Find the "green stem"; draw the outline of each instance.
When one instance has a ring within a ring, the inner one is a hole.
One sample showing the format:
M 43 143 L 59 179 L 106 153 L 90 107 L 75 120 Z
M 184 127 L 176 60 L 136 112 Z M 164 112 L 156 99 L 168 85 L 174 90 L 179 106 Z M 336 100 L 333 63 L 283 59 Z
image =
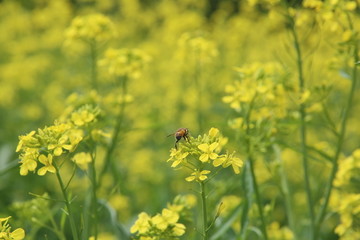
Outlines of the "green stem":
M 251 178 L 253 185 L 255 193 L 256 200 L 258 207 L 261 223 L 261 228 L 264 239 L 266 240 L 268 239 L 266 227 L 266 223 L 265 218 L 263 212 L 262 201 L 257 182 L 255 173 L 253 160 L 252 157 L 252 149 L 250 135 L 251 114 L 255 104 L 255 101 L 257 97 L 257 93 L 256 92 L 250 103 L 248 111 L 245 119 L 246 129 L 246 136 L 248 160 L 247 161 L 249 164 L 250 168 Z
M 124 115 L 126 103 L 127 87 L 127 77 L 125 76 L 121 79 L 122 81 L 122 87 L 121 85 L 122 95 L 123 99 L 119 106 L 119 111 L 116 120 L 116 122 L 113 134 L 110 145 L 107 150 L 106 152 L 104 164 L 100 172 L 99 179 L 98 187 L 102 186 L 101 185 L 102 179 L 111 164 L 112 155 L 116 147 L 119 137 L 121 128 L 123 124 L 124 119 Z
M 281 185 L 281 191 L 284 197 L 286 211 L 288 222 L 290 228 L 294 234 L 294 240 L 296 240 L 296 229 L 294 219 L 293 211 L 291 194 L 288 181 L 284 167 L 284 164 L 281 155 L 279 147 L 277 145 L 273 145 L 273 147 L 276 157 L 276 161 L 278 162 L 279 166 L 278 173 L 280 177 Z
M 256 201 L 257 203 L 260 216 L 261 223 L 261 227 L 264 239 L 267 240 L 268 238 L 267 234 L 265 218 L 263 212 L 262 201 L 261 196 L 259 191 L 254 168 L 253 160 L 251 156 L 249 156 L 248 158 L 249 166 L 250 164 L 251 176 L 252 180 L 256 198 Z
M 60 186 L 65 203 L 65 204 L 67 208 L 70 225 L 73 237 L 74 240 L 79 240 L 79 238 L 77 228 L 74 220 L 74 216 L 72 211 L 71 204 L 68 197 L 65 187 L 64 183 L 60 174 L 60 171 L 58 167 L 54 161 L 53 164 L 56 170 L 56 175 Z
M 207 212 L 206 199 L 205 184 L 202 180 L 200 183 L 201 193 L 200 191 L 202 206 L 203 224 L 202 234 L 203 236 L 203 240 L 207 240 L 208 238 L 208 229 L 209 231 L 207 224 Z
M 319 214 L 317 215 L 316 224 L 315 238 L 317 238 L 319 234 L 320 230 L 326 214 L 327 207 L 329 203 L 330 198 L 333 187 L 333 183 L 337 173 L 338 169 L 338 162 L 344 142 L 346 132 L 346 128 L 348 119 L 352 105 L 355 93 L 357 81 L 357 67 L 358 67 L 355 63 L 352 70 L 352 82 L 350 91 L 348 97 L 343 116 L 341 121 L 340 130 L 337 147 L 332 163 L 332 167 L 331 171 L 330 176 L 326 185 L 325 192 L 324 200 L 320 208 Z M 359 51 L 358 43 L 354 40 L 353 51 L 353 60 L 356 64 L 359 60 L 358 49 Z M 353 27 L 352 22 L 349 16 L 348 17 L 350 28 L 353 32 Z
M 97 89 L 98 85 L 97 87 L 97 48 L 96 41 L 92 41 L 91 43 L 90 41 L 90 52 L 91 58 L 90 56 L 91 66 L 91 84 L 93 89 Z
M 300 135 L 302 158 L 302 163 L 303 167 L 305 184 L 305 188 L 307 199 L 309 213 L 311 226 L 310 225 L 312 239 L 314 239 L 315 224 L 315 220 L 314 207 L 312 197 L 310 182 L 310 176 L 308 166 L 308 161 L 307 142 L 306 138 L 307 134 L 306 120 L 306 107 L 304 103 L 301 103 L 299 107 L 300 117 Z M 291 32 L 293 36 L 294 40 L 294 45 L 297 57 L 297 65 L 298 77 L 300 93 L 303 93 L 305 89 L 305 83 L 303 73 L 303 69 L 302 54 L 298 37 L 295 27 L 295 23 L 292 23 Z
M 91 204 L 92 212 L 92 216 L 91 216 L 93 220 L 92 223 L 94 234 L 94 239 L 97 240 L 98 230 L 97 222 L 98 218 L 97 198 L 96 190 L 97 190 L 96 176 L 95 159 L 95 158 L 92 153 L 92 161 L 90 164 L 91 169 L 90 170 L 90 179 L 92 186 L 92 199 Z
M 195 86 L 197 90 L 198 99 L 197 100 L 197 120 L 198 122 L 199 132 L 203 132 L 203 114 L 202 103 L 203 99 L 202 93 L 203 91 L 201 81 L 201 64 L 200 59 L 197 59 L 196 64 L 194 75 L 194 78 Z

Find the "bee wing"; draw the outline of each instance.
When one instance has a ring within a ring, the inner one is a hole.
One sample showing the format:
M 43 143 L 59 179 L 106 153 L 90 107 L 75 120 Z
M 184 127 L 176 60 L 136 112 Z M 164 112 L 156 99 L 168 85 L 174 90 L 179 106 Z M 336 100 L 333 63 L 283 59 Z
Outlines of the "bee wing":
M 174 136 L 176 134 L 174 133 L 167 135 L 167 137 Z

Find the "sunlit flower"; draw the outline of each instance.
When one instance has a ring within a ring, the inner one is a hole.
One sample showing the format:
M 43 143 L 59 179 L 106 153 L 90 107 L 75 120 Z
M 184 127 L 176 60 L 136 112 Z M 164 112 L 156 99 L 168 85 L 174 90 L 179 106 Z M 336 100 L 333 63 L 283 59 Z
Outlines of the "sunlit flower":
M 219 146 L 219 143 L 217 142 L 215 142 L 211 144 L 210 145 L 205 143 L 204 144 L 200 144 L 198 147 L 203 153 L 199 158 L 201 162 L 208 162 L 209 159 L 215 160 L 218 156 L 218 154 L 213 151 Z
M 68 135 L 62 135 L 64 136 L 60 137 L 56 144 L 49 144 L 48 147 L 49 150 L 53 150 L 54 157 L 55 156 L 60 156 L 63 152 L 64 148 L 66 150 L 70 150 L 72 149 L 72 145 L 70 144 L 68 144 L 69 139 Z
M 88 162 L 89 164 L 92 160 L 92 158 L 90 154 L 91 153 L 80 152 L 82 153 L 78 153 L 71 159 L 83 170 L 87 170 L 88 166 Z
M 39 144 L 37 139 L 33 137 L 35 135 L 35 131 L 31 131 L 30 133 L 24 136 L 20 136 L 19 139 L 20 140 L 16 149 L 16 152 L 19 152 L 22 148 L 24 144 L 28 146 L 29 148 L 29 145 L 37 146 Z
M 180 163 L 184 162 L 186 158 L 189 154 L 190 153 L 186 152 L 184 153 L 179 150 L 172 148 L 170 151 L 170 159 L 167 160 L 169 161 L 173 161 L 171 167 L 177 167 Z
M 20 228 L 18 228 L 13 231 L 11 231 L 11 228 L 8 222 L 8 221 L 11 217 L 10 216 L 5 218 L 0 218 L 0 240 L 21 240 L 25 238 L 25 233 L 24 229 Z
M 165 208 L 166 209 L 163 209 L 161 214 L 158 214 L 151 219 L 151 220 L 155 227 L 161 230 L 165 230 L 168 226 L 174 224 L 178 221 L 179 217 L 178 213 Z
M 56 171 L 55 167 L 52 164 L 53 156 L 50 154 L 49 153 L 47 157 L 43 154 L 39 156 L 38 160 L 45 166 L 41 167 L 38 171 L 38 175 L 42 176 L 46 174 L 46 172 L 48 172 L 55 173 Z
M 172 231 L 173 235 L 176 236 L 181 236 L 185 233 L 185 229 L 186 229 L 185 225 L 178 223 L 176 223 L 173 228 Z
M 37 159 L 39 155 L 38 151 L 35 149 L 26 149 L 28 150 L 24 153 L 20 155 L 20 164 L 21 162 L 20 169 L 20 175 L 27 175 L 29 171 L 35 171 L 35 170 L 37 166 Z
M 235 174 L 239 174 L 240 173 L 240 169 L 243 165 L 243 161 L 239 158 L 235 157 L 230 157 L 232 158 L 228 158 L 226 162 L 224 163 L 224 167 L 227 167 L 231 165 L 233 169 Z
M 196 180 L 197 181 L 203 181 L 207 179 L 209 177 L 205 175 L 208 174 L 212 171 L 207 170 L 199 171 L 197 170 L 190 175 L 192 176 L 187 177 L 185 180 L 189 182 Z
M 143 51 L 139 49 L 117 49 L 109 48 L 105 53 L 105 57 L 99 61 L 99 65 L 107 68 L 108 74 L 115 76 L 127 76 L 135 79 L 140 77 L 145 66 L 151 61 L 151 57 Z
M 150 221 L 151 219 L 149 215 L 144 212 L 143 212 L 138 215 L 138 218 L 133 226 L 131 227 L 130 232 L 133 233 L 139 232 L 139 234 L 143 234 L 147 232 L 149 230 L 150 226 Z
M 101 14 L 94 14 L 90 15 L 84 16 L 79 16 L 74 18 L 70 26 L 66 31 L 65 35 L 67 39 L 67 43 L 71 41 L 79 39 L 89 41 L 103 41 L 108 40 L 113 37 L 114 37 L 115 33 L 115 29 L 114 25 L 111 20 L 107 17 Z
M 214 138 L 218 136 L 220 131 L 218 131 L 220 130 L 216 128 L 212 128 L 210 129 L 208 134 L 210 138 Z

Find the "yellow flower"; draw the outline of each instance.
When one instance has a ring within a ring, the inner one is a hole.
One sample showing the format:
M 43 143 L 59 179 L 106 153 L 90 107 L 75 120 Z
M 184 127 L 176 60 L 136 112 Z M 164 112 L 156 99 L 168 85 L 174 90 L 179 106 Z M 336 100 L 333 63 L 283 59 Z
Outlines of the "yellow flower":
M 88 166 L 88 162 L 89 164 L 92 160 L 90 153 L 80 152 L 82 153 L 78 153 L 71 159 L 83 170 L 87 170 Z
M 139 234 L 143 234 L 147 232 L 150 228 L 150 222 L 151 218 L 149 217 L 147 213 L 143 212 L 138 215 L 138 218 L 134 225 L 131 227 L 130 232 L 132 233 L 139 232 Z
M 177 150 L 173 148 L 170 151 L 170 159 L 167 160 L 169 161 L 173 161 L 172 165 L 171 166 L 171 167 L 175 167 L 177 166 L 184 161 L 185 161 L 185 160 L 189 153 L 187 152 L 183 153 L 179 150 Z
M 95 115 L 92 113 L 85 110 L 81 111 L 72 113 L 71 118 L 71 119 L 77 127 L 78 126 L 82 126 L 94 120 L 95 119 Z
M 21 240 L 25 238 L 25 233 L 24 229 L 20 228 L 15 229 L 12 233 L 11 230 L 11 228 L 8 222 L 8 220 L 12 217 L 10 216 L 5 218 L 0 218 L 0 240 Z
M 235 151 L 234 153 L 222 155 L 213 161 L 213 166 L 216 167 L 222 165 L 224 169 L 225 168 L 229 167 L 231 165 L 236 175 L 240 173 L 240 169 L 243 165 L 243 161 L 240 158 L 234 157 Z
M 143 51 L 139 49 L 117 49 L 109 48 L 105 53 L 105 57 L 99 61 L 99 65 L 107 68 L 109 74 L 115 76 L 127 76 L 135 79 L 140 77 L 145 66 L 151 61 L 151 57 Z
M 55 156 L 59 156 L 63 153 L 63 149 L 70 150 L 72 149 L 72 145 L 68 144 L 67 145 L 69 138 L 67 135 L 63 135 L 58 141 L 56 144 L 49 144 L 48 147 L 49 150 L 53 150 L 54 157 Z
M 177 212 L 164 208 L 166 209 L 163 209 L 161 214 L 158 214 L 151 219 L 151 221 L 154 225 L 157 228 L 163 231 L 170 225 L 174 224 L 178 221 L 179 217 L 179 215 Z
M 9 239 L 14 240 L 21 240 L 25 238 L 25 233 L 24 229 L 20 228 L 15 229 L 12 233 L 11 231 L 9 238 L 10 237 Z
M 211 128 L 209 131 L 208 136 L 209 134 L 209 137 L 213 138 L 217 137 L 219 133 L 219 129 L 215 128 Z
M 214 150 L 218 147 L 219 143 L 215 142 L 210 145 L 205 143 L 198 146 L 199 149 L 204 152 L 199 158 L 201 162 L 208 162 L 209 159 L 215 160 L 218 156 L 218 154 L 214 153 Z
M 176 223 L 172 230 L 173 235 L 176 236 L 181 236 L 185 233 L 185 229 L 186 229 L 185 225 L 178 223 Z
M 115 36 L 115 30 L 114 25 L 111 20 L 107 17 L 101 14 L 93 14 L 85 16 L 80 16 L 73 19 L 71 26 L 67 29 L 65 34 L 68 41 L 64 44 L 68 44 L 72 41 L 77 39 L 91 41 L 103 41 L 108 40 L 114 36 Z
M 32 136 L 36 135 L 35 134 L 35 131 L 31 131 L 30 133 L 24 136 L 20 136 L 19 139 L 20 140 L 16 149 L 16 152 L 19 152 L 22 148 L 24 144 L 28 145 L 29 143 L 33 145 L 34 145 L 38 144 L 38 140 Z
M 55 173 L 56 171 L 55 167 L 52 164 L 52 162 L 53 156 L 50 154 L 49 153 L 47 157 L 46 156 L 42 154 L 43 155 L 40 155 L 38 159 L 41 163 L 46 165 L 38 170 L 38 175 L 42 176 L 46 174 L 47 170 L 48 171 L 52 173 Z
M 224 167 L 227 167 L 231 165 L 233 169 L 235 174 L 239 174 L 240 173 L 240 169 L 243 165 L 243 161 L 239 158 L 235 157 L 232 157 L 230 158 L 225 162 Z
M 205 170 L 201 171 L 201 172 L 197 170 L 190 175 L 192 176 L 187 177 L 185 180 L 189 182 L 196 180 L 197 181 L 203 181 L 207 179 L 208 177 L 205 175 L 208 174 L 212 171 Z
M 70 153 L 71 152 L 75 150 L 77 146 L 83 139 L 84 134 L 83 130 L 79 129 L 71 129 L 67 134 L 68 137 L 70 142 L 71 148 L 69 148 Z
M 37 161 L 36 161 L 39 155 L 38 151 L 35 149 L 27 149 L 25 153 L 20 156 L 21 161 L 19 162 L 21 163 L 20 170 L 20 175 L 22 175 L 23 176 L 28 174 L 28 171 L 33 171 L 36 169 L 37 165 Z

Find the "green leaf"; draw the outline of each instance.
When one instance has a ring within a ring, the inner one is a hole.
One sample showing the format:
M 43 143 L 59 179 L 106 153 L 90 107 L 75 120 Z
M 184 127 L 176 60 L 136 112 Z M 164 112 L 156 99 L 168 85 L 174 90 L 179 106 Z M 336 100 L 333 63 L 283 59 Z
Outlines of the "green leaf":
M 254 189 L 253 182 L 251 176 L 251 172 L 250 165 L 248 161 L 246 161 L 242 177 L 243 183 L 243 188 L 245 193 L 245 197 L 244 201 L 242 214 L 241 219 L 241 231 L 240 236 L 241 234 L 241 239 L 246 239 L 247 230 L 249 223 L 249 210 L 253 202 Z
M 235 208 L 233 212 L 228 218 L 221 226 L 212 236 L 210 239 L 211 240 L 215 240 L 223 236 L 228 229 L 232 226 L 233 222 L 237 220 L 241 212 L 242 208 L 242 204 L 239 205 L 239 206 Z

